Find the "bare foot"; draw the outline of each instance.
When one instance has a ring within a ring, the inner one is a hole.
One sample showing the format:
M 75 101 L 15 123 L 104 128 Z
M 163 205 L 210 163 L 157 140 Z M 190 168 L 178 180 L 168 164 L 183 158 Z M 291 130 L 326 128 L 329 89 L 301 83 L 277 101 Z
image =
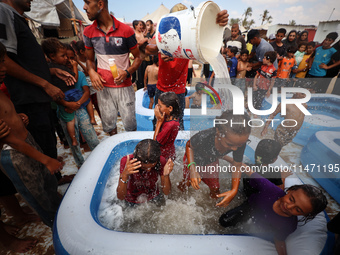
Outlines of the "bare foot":
M 3 223 L 2 223 L 4 230 L 9 234 L 15 236 L 13 235 L 17 235 L 20 229 L 18 227 L 11 225 Z
M 10 250 L 20 253 L 25 253 L 32 249 L 34 247 L 35 247 L 38 241 L 37 240 L 29 239 L 20 239 L 13 236 L 10 237 L 12 238 L 8 238 L 8 240 L 9 242 L 4 243 L 4 246 L 8 248 Z
M 65 175 L 58 181 L 58 185 L 62 185 L 67 183 L 71 183 L 73 179 L 75 176 L 75 174 L 71 174 L 73 175 Z

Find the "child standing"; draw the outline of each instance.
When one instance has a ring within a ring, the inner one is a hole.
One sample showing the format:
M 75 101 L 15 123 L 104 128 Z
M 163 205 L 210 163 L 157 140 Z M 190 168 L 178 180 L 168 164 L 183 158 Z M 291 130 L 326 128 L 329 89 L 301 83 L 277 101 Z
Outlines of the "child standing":
M 306 75 L 309 69 L 309 60 L 312 55 L 314 51 L 315 43 L 313 42 L 309 42 L 307 45 L 306 51 L 297 69 L 293 70 L 296 74 L 295 78 L 305 78 Z
M 245 88 L 246 88 L 245 84 L 246 72 L 251 70 L 252 68 L 249 62 L 248 61 L 249 54 L 248 50 L 242 50 L 240 53 L 240 55 L 237 66 L 237 70 L 236 81 L 235 85 L 240 88 L 243 92 L 245 95 Z
M 153 139 L 157 141 L 160 144 L 161 154 L 167 161 L 170 158 L 175 161 L 176 153 L 174 143 L 178 133 L 179 129 L 179 123 L 178 118 L 180 113 L 179 104 L 179 100 L 177 96 L 174 92 L 165 92 L 159 96 L 158 103 L 154 110 L 155 116 L 157 120 Z
M 195 87 L 195 89 L 196 91 L 191 95 L 185 98 L 186 104 L 186 108 L 190 108 L 189 107 L 193 109 L 199 109 L 201 108 L 202 100 L 203 91 L 204 87 L 203 83 L 197 83 Z M 194 100 L 193 101 L 191 105 L 190 104 L 190 99 Z
M 286 55 L 282 60 L 278 67 L 277 73 L 277 77 L 282 79 L 286 79 L 289 78 L 290 73 L 292 69 L 296 64 L 296 62 L 294 56 L 296 49 L 294 46 L 290 46 L 287 48 L 287 52 Z
M 238 51 L 237 47 L 230 47 L 229 49 L 228 47 L 227 55 L 229 59 L 228 64 L 227 64 L 230 77 L 231 79 L 236 78 L 237 69 L 238 61 L 236 57 L 235 57 Z
M 286 29 L 282 28 L 280 28 L 277 32 L 275 38 L 276 36 L 275 41 L 270 43 L 273 47 L 275 52 L 276 51 L 277 53 L 277 57 L 278 63 L 279 65 L 284 56 L 286 52 L 286 47 L 282 40 L 285 37 L 286 33 Z
M 148 65 L 146 68 L 144 78 L 144 90 L 146 90 L 147 88 L 149 99 L 150 97 L 149 109 L 151 109 L 153 108 L 155 92 L 156 90 L 156 86 L 158 78 L 158 73 L 159 67 L 158 56 L 150 56 L 150 60 L 152 61 L 152 65 Z
M 155 141 L 150 139 L 146 139 L 139 142 L 136 147 L 133 154 L 125 156 L 121 159 L 120 166 L 120 177 L 117 189 L 117 195 L 118 199 L 127 201 L 132 205 L 150 201 L 155 202 L 160 204 L 164 204 L 164 198 L 160 192 L 157 183 L 160 176 L 161 180 L 161 184 L 162 190 L 165 195 L 169 195 L 171 188 L 171 184 L 169 176 L 173 168 L 173 163 L 171 159 L 167 161 L 161 155 L 159 144 Z
M 306 52 L 305 52 L 307 47 L 307 43 L 305 42 L 301 42 L 298 47 L 298 49 L 295 53 L 294 55 L 296 62 L 296 63 L 292 69 L 290 76 L 291 78 L 295 78 L 296 74 L 296 71 L 302 60 Z
M 74 85 L 68 87 L 67 84 L 56 76 L 52 76 L 52 84 L 56 86 L 62 90 L 65 94 L 65 98 L 58 101 L 58 117 L 63 121 L 67 123 L 67 130 L 72 140 L 72 146 L 77 146 L 78 144 L 75 134 L 75 121 L 74 119 L 75 115 L 73 111 L 73 113 L 69 113 L 65 110 L 67 106 L 66 106 L 65 102 L 76 102 L 80 107 L 84 107 L 88 104 L 89 100 L 82 104 L 82 105 L 77 101 L 81 99 L 83 94 L 80 90 L 76 89 Z M 42 41 L 42 47 L 45 54 L 51 61 L 51 63 L 49 63 L 49 67 L 59 68 L 68 72 L 75 76 L 76 80 L 78 80 L 78 75 L 77 62 L 70 60 L 73 67 L 72 72 L 69 68 L 65 67 L 68 62 L 67 51 L 67 47 L 55 38 L 50 38 Z
M 257 73 L 254 79 L 253 86 L 253 105 L 255 109 L 261 109 L 262 103 L 263 100 L 265 96 L 269 96 L 272 89 L 274 85 L 275 79 L 277 73 L 276 69 L 273 64 L 276 59 L 277 53 L 274 51 L 270 51 L 265 53 L 263 60 L 263 64 L 260 69 Z
M 258 236 L 273 241 L 278 254 L 287 254 L 285 241 L 288 236 L 296 230 L 298 222 L 298 216 L 305 216 L 302 220 L 306 223 L 315 218 L 315 216 L 326 208 L 327 204 L 327 200 L 321 189 L 309 184 L 295 185 L 288 188 L 287 193 L 272 183 L 255 172 L 250 167 L 244 172 L 250 177 L 249 184 L 258 191 L 252 194 L 245 203 L 223 214 L 219 220 L 221 226 L 226 227 L 234 226 L 240 222 L 247 222 L 251 219 L 261 231 Z

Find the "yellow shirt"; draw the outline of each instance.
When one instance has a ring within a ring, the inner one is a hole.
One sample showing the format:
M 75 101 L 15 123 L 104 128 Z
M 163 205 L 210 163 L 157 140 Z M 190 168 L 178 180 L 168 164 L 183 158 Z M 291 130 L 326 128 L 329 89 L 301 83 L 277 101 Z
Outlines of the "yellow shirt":
M 306 71 L 297 73 L 295 77 L 298 78 L 305 78 L 306 75 L 308 71 L 308 61 L 311 55 L 307 55 L 305 54 L 298 67 L 298 69 L 306 69 Z

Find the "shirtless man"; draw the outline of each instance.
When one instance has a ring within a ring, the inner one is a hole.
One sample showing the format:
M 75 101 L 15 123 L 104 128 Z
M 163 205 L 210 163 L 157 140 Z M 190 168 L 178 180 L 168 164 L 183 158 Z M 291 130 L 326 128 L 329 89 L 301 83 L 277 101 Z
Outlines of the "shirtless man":
M 159 67 L 158 62 L 158 58 L 157 56 L 153 56 L 152 59 L 153 64 L 148 66 L 147 67 L 145 71 L 144 80 L 144 90 L 146 90 L 147 88 L 149 99 L 150 97 L 149 109 L 152 109 L 154 103 L 154 99 L 156 88 L 156 83 L 157 85 Z
M 22 117 L 16 113 L 13 103 L 10 100 L 1 90 L 0 93 L 0 124 L 7 125 L 10 129 L 7 135 L 2 135 L 0 142 L 0 149 L 6 144 L 2 150 L 0 156 L 0 167 L 10 179 L 19 193 L 37 213 L 46 225 L 52 227 L 55 215 L 61 201 L 61 197 L 57 192 L 57 179 L 52 175 L 62 169 L 62 163 L 57 160 L 47 156 L 41 152 L 39 147 L 25 127 Z M 0 84 L 5 76 L 6 68 L 4 63 L 4 59 L 6 50 L 2 44 L 0 44 Z
M 297 134 L 302 125 L 304 121 L 305 116 L 295 104 L 286 104 L 286 115 L 284 116 L 285 120 L 295 120 L 293 121 L 285 121 L 285 126 L 295 126 L 293 127 L 285 127 L 281 124 L 276 128 L 274 136 L 274 140 L 280 143 L 282 147 L 290 143 Z M 261 134 L 262 137 L 267 133 L 268 127 L 272 120 L 277 114 L 281 112 L 281 102 L 277 107 L 275 111 L 270 115 Z M 300 99 L 305 97 L 305 94 L 301 93 L 295 93 L 292 98 Z M 307 104 L 305 103 L 302 105 L 307 109 Z

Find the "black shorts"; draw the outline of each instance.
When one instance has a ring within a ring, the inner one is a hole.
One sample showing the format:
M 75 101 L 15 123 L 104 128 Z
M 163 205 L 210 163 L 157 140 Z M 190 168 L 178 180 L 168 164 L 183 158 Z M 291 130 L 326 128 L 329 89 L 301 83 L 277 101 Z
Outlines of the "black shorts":
M 152 98 L 155 96 L 156 87 L 156 84 L 151 84 L 149 85 L 148 83 L 147 87 L 148 95 L 151 99 Z

